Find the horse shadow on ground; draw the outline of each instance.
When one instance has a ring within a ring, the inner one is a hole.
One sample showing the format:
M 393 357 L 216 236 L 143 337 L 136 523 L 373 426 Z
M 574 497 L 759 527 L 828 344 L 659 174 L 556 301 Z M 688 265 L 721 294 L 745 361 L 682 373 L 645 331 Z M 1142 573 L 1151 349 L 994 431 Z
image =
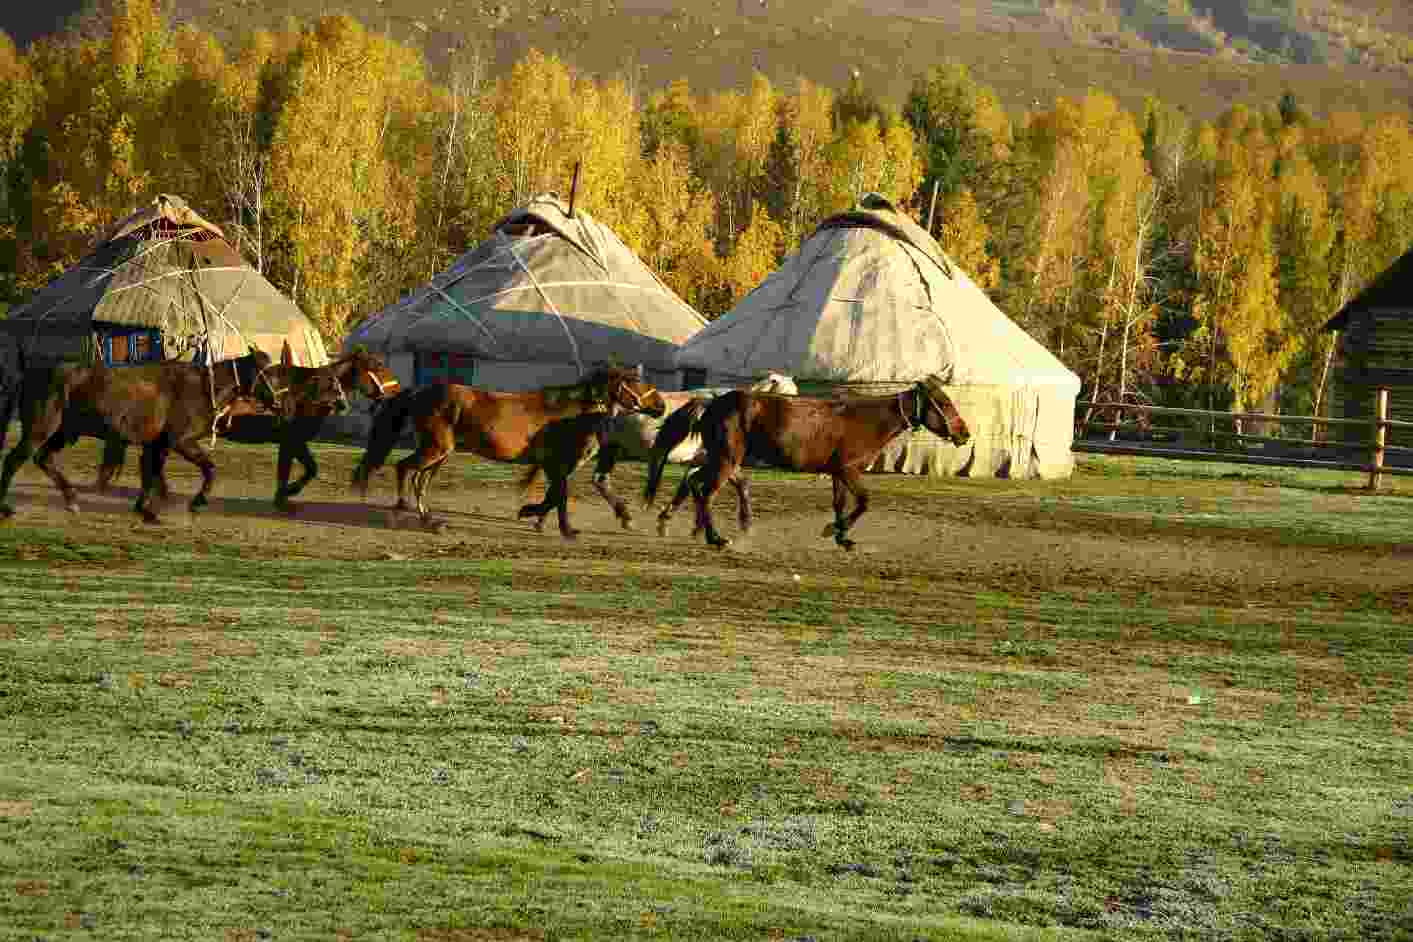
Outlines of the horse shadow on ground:
M 382 530 L 444 532 L 455 523 L 459 525 L 477 524 L 528 531 L 532 529 L 528 523 L 516 520 L 512 511 L 500 515 L 474 512 L 440 511 L 426 524 L 415 511 L 394 512 L 390 506 L 350 501 L 296 500 L 291 511 L 278 510 L 268 497 L 230 497 L 212 496 L 207 507 L 193 515 L 188 508 L 190 494 L 177 492 L 165 500 L 159 500 L 157 508 L 163 519 L 158 527 L 210 516 L 238 519 L 261 519 Z M 113 486 L 103 493 L 90 486 L 79 488 L 80 515 L 127 516 L 138 519 L 132 508 L 140 490 L 135 487 Z M 66 514 L 63 497 L 44 484 L 16 485 L 12 492 L 17 507 L 43 508 Z

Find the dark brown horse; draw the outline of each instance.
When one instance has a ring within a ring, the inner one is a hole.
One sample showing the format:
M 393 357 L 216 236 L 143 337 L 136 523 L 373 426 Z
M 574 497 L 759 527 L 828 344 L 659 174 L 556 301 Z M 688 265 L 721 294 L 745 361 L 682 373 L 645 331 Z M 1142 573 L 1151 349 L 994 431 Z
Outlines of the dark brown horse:
M 416 507 L 425 522 L 431 522 L 424 500 L 428 485 L 461 440 L 467 450 L 494 461 L 541 464 L 551 473 L 550 490 L 558 506 L 561 532 L 567 539 L 576 535 L 567 518 L 567 478 L 582 457 L 582 429 L 547 429 L 551 424 L 588 413 L 607 413 L 617 409 L 662 415 L 666 408 L 658 391 L 643 381 L 641 371 L 603 367 L 575 384 L 522 393 L 500 392 L 452 384 L 432 384 L 403 392 L 384 404 L 375 418 L 364 455 L 354 473 L 354 484 L 366 493 L 369 476 L 385 462 L 406 422 L 411 421 L 416 434 L 417 450 L 397 463 L 398 497 L 394 511 L 406 511 L 409 476 Z M 570 449 L 561 457 L 560 449 Z
M 249 444 L 278 444 L 276 489 L 273 502 L 277 508 L 291 513 L 295 508 L 289 501 L 317 477 L 318 465 L 308 444 L 320 433 L 327 417 L 348 410 L 350 396 L 360 392 L 375 403 L 394 396 L 400 389 L 399 381 L 378 356 L 359 349 L 322 367 L 300 367 L 285 361 L 267 371 L 272 383 L 285 390 L 280 413 L 241 408 L 241 403 L 236 403 L 217 432 L 222 439 Z M 97 490 L 104 492 L 120 472 L 126 458 L 127 440 L 109 430 L 106 435 L 102 463 L 98 471 Z M 291 468 L 297 459 L 303 469 L 302 477 L 290 485 Z M 164 478 L 159 485 L 165 496 L 167 488 Z
M 717 532 L 710 511 L 710 501 L 728 480 L 738 488 L 741 530 L 748 532 L 751 520 L 748 484 L 739 475 L 747 455 L 757 463 L 791 470 L 829 474 L 833 481 L 835 522 L 823 531 L 847 551 L 856 545 L 846 534 L 867 510 L 869 494 L 862 484 L 862 473 L 875 461 L 888 442 L 909 429 L 925 428 L 959 446 L 970 440 L 969 429 L 936 377 L 929 377 L 903 392 L 887 396 L 834 399 L 777 396 L 737 390 L 712 399 L 698 423 L 706 453 L 705 463 L 685 479 L 676 499 L 660 514 L 660 533 L 690 488 L 696 499 L 698 528 L 704 530 L 707 544 L 722 548 L 731 542 Z M 650 467 L 645 497 L 650 506 L 660 485 L 663 460 Z M 655 451 L 665 455 L 677 444 L 669 438 L 655 444 Z M 849 492 L 856 500 L 852 513 L 845 515 Z
M 633 517 L 627 502 L 612 489 L 611 475 L 618 462 L 626 457 L 652 462 L 654 442 L 666 423 L 685 421 L 689 424 L 678 445 L 666 453 L 666 461 L 699 465 L 703 456 L 700 435 L 695 432 L 696 423 L 710 400 L 720 391 L 692 390 L 660 393 L 668 412 L 665 420 L 642 413 L 629 413 L 612 416 L 584 426 L 574 425 L 562 432 L 570 437 L 555 453 L 565 455 L 578 455 L 577 462 L 597 454 L 592 480 L 595 489 L 609 505 L 625 530 L 632 529 Z M 798 390 L 792 379 L 781 374 L 773 373 L 748 388 L 757 391 L 794 395 Z M 527 475 L 524 482 L 527 488 L 533 483 L 539 469 L 535 466 Z
M 174 450 L 202 470 L 203 484 L 189 505 L 194 512 L 205 506 L 214 481 L 214 466 L 203 442 L 237 400 L 255 398 L 271 411 L 280 408 L 281 390 L 270 381 L 271 357 L 253 349 L 248 355 L 204 366 L 174 362 L 114 368 L 103 365 L 67 365 L 23 371 L 19 401 L 22 427 L 21 439 L 6 457 L 0 477 L 0 517 L 12 516 L 14 511 L 5 501 L 14 475 L 30 455 L 63 494 L 68 510 L 78 512 L 76 490 L 51 458 L 80 436 L 68 423 L 97 416 L 112 432 L 145 446 L 142 465 L 142 489 L 134 508 L 149 522 L 158 522 L 151 500 L 156 494 L 167 450 Z

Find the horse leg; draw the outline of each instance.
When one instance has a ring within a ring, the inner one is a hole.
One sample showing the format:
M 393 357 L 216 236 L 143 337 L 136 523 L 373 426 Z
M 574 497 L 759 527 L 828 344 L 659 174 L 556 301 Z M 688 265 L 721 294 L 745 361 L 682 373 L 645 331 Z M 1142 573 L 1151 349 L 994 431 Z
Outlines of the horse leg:
M 862 483 L 860 471 L 854 469 L 847 469 L 832 476 L 834 503 L 835 523 L 825 528 L 823 536 L 833 535 L 837 544 L 846 550 L 852 550 L 856 544 L 846 535 L 868 508 L 869 496 Z M 853 511 L 846 516 L 844 512 L 849 494 L 853 495 L 855 503 Z
M 72 513 L 78 513 L 80 509 L 76 496 L 76 489 L 55 463 L 51 463 L 51 459 L 68 444 L 70 440 L 62 428 L 48 438 L 33 454 L 33 461 L 50 479 L 60 491 L 64 498 L 66 509 Z
M 567 475 L 557 475 L 552 482 L 546 503 L 551 503 L 557 510 L 559 525 L 563 537 L 567 540 L 575 540 L 580 532 L 571 526 L 568 513 L 568 501 L 569 491 Z
M 273 502 L 276 509 L 291 513 L 293 509 L 288 500 L 291 490 L 289 480 L 292 469 L 293 459 L 290 445 L 282 435 L 277 448 L 276 487 Z
M 536 473 L 543 473 L 546 482 L 543 500 L 536 503 L 527 503 L 521 506 L 517 512 L 517 519 L 523 519 L 529 517 L 534 517 L 533 530 L 538 533 L 543 531 L 545 521 L 550 511 L 554 509 L 554 505 L 551 501 L 555 477 L 555 473 L 549 465 L 541 465 Z
M 706 544 L 723 549 L 732 542 L 720 534 L 715 527 L 710 508 L 711 502 L 726 481 L 733 477 L 738 469 L 726 467 L 727 463 L 724 455 L 717 455 L 698 473 L 695 485 L 698 525 L 704 531 Z
M 310 437 L 296 436 L 288 443 L 292 459 L 299 462 L 304 470 L 301 478 L 291 485 L 284 487 L 284 497 L 288 498 L 297 495 L 313 480 L 317 477 L 318 471 L 317 463 L 309 446 Z M 281 479 L 282 486 L 288 481 L 287 471 L 286 476 Z M 287 469 L 291 460 L 286 457 Z
M 679 483 L 671 501 L 658 515 L 657 531 L 659 536 L 665 536 L 670 519 L 690 495 L 694 496 L 693 485 L 693 480 L 699 469 L 690 467 Z M 693 539 L 699 532 L 699 526 L 695 526 L 691 535 Z
M 430 526 L 432 522 L 430 511 L 426 508 L 425 495 L 432 480 L 449 458 L 449 451 L 429 466 L 419 471 L 414 481 L 414 492 L 416 508 L 422 519 L 424 524 Z
M 15 445 L 6 456 L 3 469 L 0 473 L 0 519 L 6 519 L 14 515 L 15 511 L 12 505 L 6 500 L 12 480 L 18 470 L 33 454 L 33 445 L 26 429 L 21 435 Z
M 142 516 L 145 522 L 155 524 L 161 521 L 152 507 L 151 497 L 154 491 L 159 491 L 166 451 L 166 444 L 159 442 L 154 442 L 144 445 L 140 458 L 140 491 L 133 509 Z
M 104 444 L 101 461 L 96 477 L 95 490 L 101 494 L 108 493 L 112 486 L 112 482 L 118 477 L 126 461 L 127 441 L 121 435 L 111 432 L 104 437 Z
M 208 505 L 208 497 L 215 481 L 215 469 L 214 464 L 204 447 L 200 445 L 198 440 L 190 440 L 173 443 L 171 447 L 181 456 L 198 467 L 202 475 L 202 485 L 189 504 L 189 512 L 196 513 Z M 158 456 L 155 461 L 159 478 L 161 465 L 165 456 Z
M 749 533 L 753 522 L 753 516 L 750 498 L 750 481 L 738 472 L 729 479 L 737 493 L 738 507 L 738 522 L 742 533 Z
M 593 485 L 598 492 L 612 508 L 623 529 L 628 530 L 632 529 L 632 516 L 627 503 L 613 492 L 610 477 L 617 460 L 618 445 L 609 443 L 600 450 L 596 463 L 593 479 Z
M 409 486 L 417 508 L 425 519 L 426 513 L 422 498 L 427 484 L 427 472 L 446 460 L 455 448 L 455 438 L 451 425 L 444 423 L 432 428 L 418 428 L 417 450 L 397 463 L 398 485 L 397 502 L 393 509 L 396 513 L 410 509 L 407 501 Z

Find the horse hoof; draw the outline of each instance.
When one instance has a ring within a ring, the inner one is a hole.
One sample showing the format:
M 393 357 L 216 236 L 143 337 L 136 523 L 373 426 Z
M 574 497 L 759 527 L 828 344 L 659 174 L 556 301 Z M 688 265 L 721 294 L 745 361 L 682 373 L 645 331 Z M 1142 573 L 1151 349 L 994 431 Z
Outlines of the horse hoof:
M 838 545 L 846 551 L 853 551 L 856 545 L 855 541 L 847 539 L 838 540 Z
M 659 519 L 656 526 L 657 534 L 660 537 L 666 537 L 668 526 L 667 521 Z
M 634 523 L 632 517 L 621 517 L 620 521 L 622 529 L 626 531 L 632 531 L 634 528 Z
M 581 531 L 574 529 L 561 531 L 563 539 L 570 541 L 576 541 Z

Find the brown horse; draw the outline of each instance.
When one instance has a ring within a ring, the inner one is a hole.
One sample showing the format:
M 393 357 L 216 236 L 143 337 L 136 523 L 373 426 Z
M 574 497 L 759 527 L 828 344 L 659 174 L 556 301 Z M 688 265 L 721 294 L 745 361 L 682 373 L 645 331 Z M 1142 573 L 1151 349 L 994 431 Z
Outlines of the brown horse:
M 700 435 L 695 431 L 696 423 L 709 401 L 720 391 L 698 390 L 660 393 L 668 413 L 665 420 L 637 412 L 606 417 L 591 428 L 574 425 L 563 431 L 571 439 L 555 452 L 564 455 L 578 455 L 577 462 L 597 454 L 592 480 L 595 489 L 609 505 L 625 531 L 633 528 L 633 517 L 627 502 L 613 491 L 611 475 L 618 462 L 626 458 L 642 459 L 651 463 L 654 459 L 654 442 L 666 424 L 685 421 L 690 424 L 677 446 L 665 453 L 665 461 L 699 465 L 703 457 Z M 793 395 L 798 391 L 792 379 L 776 372 L 747 388 L 757 391 Z M 539 469 L 533 466 L 523 481 L 527 489 L 534 481 Z
M 696 499 L 698 528 L 704 530 L 707 544 L 721 548 L 731 542 L 717 532 L 710 511 L 710 501 L 728 480 L 738 488 L 741 530 L 749 531 L 751 517 L 748 483 L 740 477 L 740 469 L 747 456 L 758 463 L 792 470 L 830 474 L 833 484 L 835 522 L 823 531 L 847 551 L 856 545 L 846 535 L 867 509 L 869 494 L 862 484 L 862 475 L 892 439 L 910 429 L 925 428 L 959 446 L 970 440 L 969 429 L 936 377 L 929 377 L 907 390 L 887 396 L 834 399 L 776 396 L 737 390 L 717 397 L 708 404 L 698 424 L 706 451 L 705 464 L 691 474 L 676 498 L 660 515 L 660 533 L 690 487 Z M 662 477 L 659 464 L 646 485 L 646 502 L 651 505 Z M 671 439 L 656 443 L 655 450 L 665 454 L 676 444 Z M 849 492 L 856 498 L 853 512 L 845 516 Z
M 296 509 L 289 501 L 317 477 L 318 467 L 308 443 L 318 435 L 329 415 L 345 412 L 349 407 L 349 396 L 359 392 L 372 401 L 378 402 L 397 394 L 401 383 L 378 356 L 360 349 L 321 367 L 300 367 L 288 362 L 288 343 L 283 363 L 266 371 L 274 386 L 285 389 L 279 414 L 247 407 L 247 403 L 236 402 L 217 431 L 222 439 L 249 444 L 278 444 L 277 479 L 274 503 L 278 509 L 292 513 Z M 102 463 L 98 471 L 97 490 L 105 492 L 120 472 L 125 461 L 127 440 L 109 430 L 106 436 Z M 297 459 L 303 469 L 302 477 L 290 485 L 291 468 Z M 168 489 L 164 478 L 159 483 L 164 496 Z
M 63 495 L 69 511 L 79 510 L 75 488 L 51 460 L 56 453 L 78 439 L 80 433 L 69 423 L 97 416 L 112 432 L 144 445 L 142 490 L 134 507 L 149 523 L 159 521 L 150 503 L 160 484 L 160 473 L 167 450 L 174 450 L 200 468 L 204 483 L 189 505 L 193 513 L 206 505 L 214 480 L 214 466 L 202 442 L 239 398 L 255 398 L 271 411 L 279 408 L 281 390 L 270 381 L 271 357 L 252 348 L 248 355 L 203 366 L 172 362 L 119 368 L 66 364 L 51 368 L 24 370 L 20 397 L 22 431 L 20 440 L 7 456 L 0 477 L 0 517 L 12 516 L 14 511 L 5 501 L 12 479 L 30 454 Z
M 404 425 L 411 419 L 417 436 L 417 449 L 398 463 L 398 498 L 394 511 L 408 510 L 407 495 L 409 476 L 417 509 L 426 523 L 431 521 L 424 500 L 429 482 L 455 449 L 459 438 L 473 453 L 496 461 L 540 464 L 553 474 L 550 491 L 556 497 L 562 534 L 569 539 L 576 534 L 567 519 L 567 477 L 578 464 L 584 443 L 579 430 L 546 428 L 553 423 L 588 413 L 607 413 L 617 409 L 662 415 L 666 406 L 657 390 L 643 382 L 640 370 L 601 368 L 575 384 L 522 393 L 500 392 L 452 384 L 433 384 L 406 391 L 386 402 L 376 415 L 366 451 L 354 474 L 354 484 L 366 493 L 369 476 L 386 461 Z M 572 449 L 572 454 L 560 458 L 560 448 Z

